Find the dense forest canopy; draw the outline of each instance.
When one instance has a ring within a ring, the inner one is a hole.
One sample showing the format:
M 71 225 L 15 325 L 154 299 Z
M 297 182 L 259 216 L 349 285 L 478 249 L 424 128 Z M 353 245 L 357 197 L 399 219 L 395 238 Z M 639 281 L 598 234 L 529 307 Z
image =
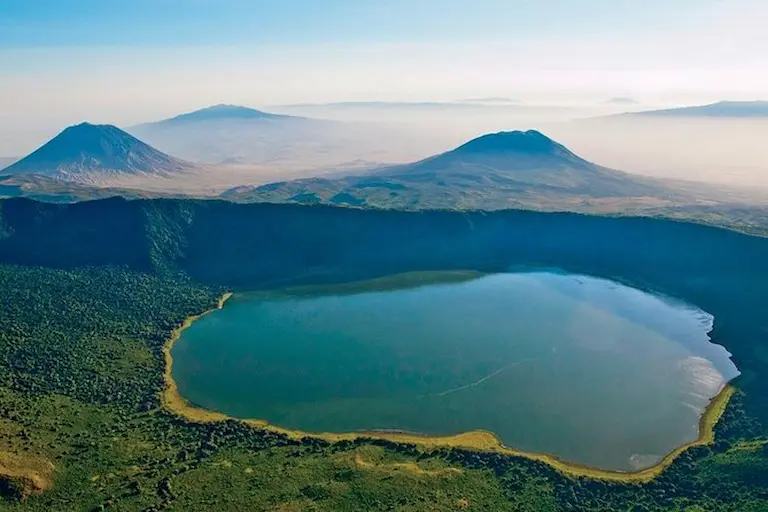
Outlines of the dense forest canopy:
M 184 509 L 205 504 L 213 508 L 356 510 L 378 508 L 403 509 L 586 510 L 763 510 L 768 499 L 768 377 L 768 240 L 721 229 L 671 220 L 520 211 L 478 212 L 427 211 L 405 212 L 316 206 L 226 203 L 222 201 L 110 199 L 72 204 L 47 204 L 24 199 L 0 201 L 0 410 L 0 490 L 7 500 L 0 508 L 39 510 L 98 509 L 123 510 Z M 163 385 L 162 346 L 183 319 L 212 307 L 224 291 L 361 279 L 414 270 L 469 269 L 491 271 L 534 266 L 555 267 L 616 280 L 686 300 L 715 315 L 713 341 L 728 347 L 743 375 L 734 383 L 739 390 L 717 426 L 715 445 L 688 450 L 655 480 L 642 485 L 566 477 L 545 464 L 520 458 L 448 448 L 434 449 L 369 440 L 331 444 L 321 441 L 298 441 L 232 421 L 207 424 L 191 423 L 164 410 L 157 396 Z

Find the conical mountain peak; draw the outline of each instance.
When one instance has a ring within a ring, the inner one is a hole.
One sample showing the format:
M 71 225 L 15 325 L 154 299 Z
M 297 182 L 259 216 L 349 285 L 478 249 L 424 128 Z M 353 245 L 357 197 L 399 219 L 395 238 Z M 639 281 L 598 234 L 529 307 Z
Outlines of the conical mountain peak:
M 139 174 L 164 174 L 193 168 L 192 164 L 177 159 L 159 151 L 113 125 L 98 125 L 84 122 L 65 129 L 41 147 L 5 170 L 4 174 L 38 174 L 73 181 L 94 182 L 104 175 Z

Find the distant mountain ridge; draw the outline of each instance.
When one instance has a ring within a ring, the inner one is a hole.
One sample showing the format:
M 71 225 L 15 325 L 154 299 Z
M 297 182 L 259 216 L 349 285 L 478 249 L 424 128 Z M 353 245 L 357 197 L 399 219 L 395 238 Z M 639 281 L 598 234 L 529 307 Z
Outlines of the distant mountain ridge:
M 332 122 L 297 116 L 270 113 L 243 106 L 218 104 L 158 121 L 144 123 L 126 128 L 129 132 L 166 152 L 192 161 L 217 164 L 260 163 L 290 158 L 294 149 L 312 144 L 306 141 L 315 140 L 326 131 Z
M 96 125 L 85 122 L 67 128 L 35 151 L 3 170 L 0 174 L 36 174 L 66 181 L 90 184 L 98 184 L 102 179 L 123 175 L 169 175 L 194 169 L 193 165 L 159 151 L 115 126 L 109 125 Z
M 243 106 L 227 104 L 218 104 L 155 122 L 145 123 L 139 126 L 178 124 L 193 122 L 227 120 L 271 120 L 290 119 L 295 117 L 270 113 Z
M 729 118 L 764 118 L 768 117 L 768 101 L 721 101 L 711 104 L 705 105 L 636 112 L 627 114 L 624 114 L 630 116 L 653 117 L 706 117 Z

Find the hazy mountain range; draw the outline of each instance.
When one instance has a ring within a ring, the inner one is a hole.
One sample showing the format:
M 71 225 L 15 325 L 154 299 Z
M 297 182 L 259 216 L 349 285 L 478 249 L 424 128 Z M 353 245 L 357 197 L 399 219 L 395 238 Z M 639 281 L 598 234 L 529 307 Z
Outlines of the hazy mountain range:
M 633 98 L 617 97 L 589 109 L 514 103 L 513 99 L 501 96 L 469 98 L 443 102 L 346 102 L 323 105 L 308 105 L 264 110 L 234 105 L 216 105 L 125 129 L 163 154 L 217 172 L 195 172 L 195 179 L 157 180 L 161 173 L 135 172 L 136 179 L 115 182 L 126 173 L 112 173 L 108 185 L 211 196 L 239 184 L 257 185 L 298 178 L 358 174 L 384 166 L 419 161 L 482 134 L 534 126 L 567 145 L 588 160 L 641 175 L 763 187 L 768 187 L 768 155 L 762 143 L 768 119 L 757 115 L 767 102 L 724 102 L 696 107 L 607 116 L 597 114 L 640 109 Z M 60 176 L 70 170 L 64 165 L 54 173 Z M 0 163 L 0 168 L 14 163 L 9 159 Z
M 230 105 L 216 105 L 167 119 L 126 128 L 129 132 L 156 147 L 185 159 L 198 162 L 232 164 L 276 160 L 297 149 L 290 146 L 311 139 L 314 133 L 319 132 L 325 123 L 300 117 L 271 114 L 250 108 Z
M 665 198 L 674 194 L 661 183 L 598 166 L 580 157 L 538 131 L 528 130 L 488 134 L 472 140 L 453 150 L 409 164 L 375 168 L 364 174 L 335 178 L 316 178 L 280 182 L 258 187 L 237 186 L 222 196 L 236 200 L 322 202 L 389 207 L 451 207 L 495 208 L 534 202 L 567 202 L 575 200 L 617 198 Z M 66 129 L 36 151 L 7 168 L 4 173 L 18 178 L 6 182 L 4 187 L 15 186 L 14 195 L 23 195 L 25 191 L 43 191 L 49 195 L 58 190 L 66 196 L 82 197 L 83 190 L 53 185 L 50 181 L 134 188 L 124 179 L 139 175 L 160 177 L 175 186 L 186 180 L 196 180 L 206 174 L 217 174 L 216 168 L 201 169 L 160 151 L 113 126 L 83 123 Z M 220 106 L 171 119 L 160 124 L 185 126 L 233 116 L 249 119 L 278 119 L 282 117 L 236 107 Z
M 278 173 L 268 185 L 234 185 L 253 182 L 253 174 L 234 175 L 225 173 L 225 167 L 194 165 L 160 151 L 113 126 L 83 123 L 66 129 L 40 148 L 0 173 L 0 197 L 30 197 L 47 201 L 70 202 L 118 195 L 131 198 L 166 196 L 218 196 L 235 202 L 277 202 L 322 203 L 374 208 L 491 210 L 513 208 L 619 214 L 658 215 L 694 219 L 762 232 L 768 223 L 765 208 L 756 208 L 752 193 L 688 182 L 678 182 L 648 178 L 611 169 L 592 163 L 535 130 L 492 133 L 471 140 L 449 151 L 408 164 L 371 167 L 354 171 L 348 168 L 334 176 L 287 180 Z M 215 108 L 167 123 L 205 123 L 208 115 L 219 116 Z M 236 115 L 259 116 L 236 110 Z
M 232 200 L 322 202 L 388 207 L 503 208 L 511 206 L 559 208 L 614 209 L 632 203 L 644 208 L 651 204 L 699 204 L 702 199 L 717 202 L 741 198 L 746 194 L 688 183 L 646 178 L 598 165 L 566 148 L 538 131 L 503 131 L 476 138 L 462 145 L 440 143 L 446 137 L 430 140 L 399 128 L 387 134 L 377 127 L 279 114 L 233 105 L 217 105 L 131 128 L 134 134 L 145 133 L 141 140 L 113 126 L 83 123 L 66 129 L 37 150 L 0 172 L 14 177 L 3 180 L 5 195 L 27 195 L 38 189 L 48 196 L 87 197 L 87 189 L 77 189 L 62 182 L 108 187 L 130 196 L 143 193 L 206 196 L 224 195 Z M 551 126 L 558 137 L 578 141 L 579 134 L 599 134 L 606 142 L 589 155 L 602 154 L 624 147 L 612 141 L 611 134 L 639 134 L 622 152 L 655 139 L 642 125 L 654 122 L 653 131 L 662 134 L 667 124 L 679 125 L 678 117 L 651 112 L 605 118 L 605 126 L 593 123 Z M 767 102 L 722 102 L 699 109 L 722 112 L 724 107 L 757 107 Z M 694 121 L 672 135 L 693 133 Z M 670 145 L 682 148 L 680 140 L 664 136 Z M 351 159 L 350 148 L 368 157 Z M 500 101 L 507 98 L 478 98 L 481 102 Z M 626 168 L 623 164 L 609 161 L 612 168 Z M 399 159 L 415 163 L 391 164 Z M 733 169 L 721 167 L 723 176 Z M 707 151 L 698 141 L 698 152 Z M 579 141 L 580 152 L 588 145 Z M 438 152 L 453 145 L 455 150 Z M 496 110 L 483 104 L 477 108 Z M 758 183 L 758 173 L 750 181 Z M 706 121 L 719 124 L 732 121 Z
M 265 167 L 289 171 L 323 170 L 335 168 L 369 166 L 376 163 L 401 161 L 425 155 L 422 142 L 426 137 L 409 137 L 395 128 L 363 122 L 342 122 L 296 115 L 276 114 L 241 106 L 229 105 L 217 105 L 167 119 L 126 128 L 129 132 L 160 150 L 194 162 L 244 168 Z

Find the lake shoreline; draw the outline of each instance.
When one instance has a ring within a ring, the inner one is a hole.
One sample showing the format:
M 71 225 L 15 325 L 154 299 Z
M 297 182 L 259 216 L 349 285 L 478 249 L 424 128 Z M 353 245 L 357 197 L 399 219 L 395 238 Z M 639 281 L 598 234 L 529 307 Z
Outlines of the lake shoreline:
M 712 444 L 714 440 L 714 427 L 720 419 L 736 389 L 727 383 L 710 401 L 699 418 L 699 430 L 697 439 L 682 445 L 664 456 L 657 464 L 641 470 L 629 472 L 603 469 L 565 461 L 549 454 L 525 452 L 505 446 L 495 433 L 485 430 L 478 430 L 447 436 L 433 436 L 397 431 L 378 430 L 344 433 L 314 433 L 284 428 L 271 424 L 266 420 L 238 418 L 196 406 L 182 397 L 172 374 L 173 360 L 171 350 L 183 332 L 201 317 L 221 309 L 232 296 L 232 292 L 227 292 L 219 300 L 216 307 L 189 317 L 173 331 L 163 348 L 165 366 L 164 373 L 165 386 L 161 396 L 161 407 L 190 421 L 202 423 L 232 420 L 240 421 L 257 429 L 268 430 L 286 435 L 292 439 L 315 438 L 332 442 L 361 439 L 380 439 L 398 443 L 411 443 L 427 448 L 449 447 L 497 453 L 545 463 L 569 477 L 587 477 L 597 479 L 624 482 L 648 482 L 663 472 L 679 456 L 692 447 Z

